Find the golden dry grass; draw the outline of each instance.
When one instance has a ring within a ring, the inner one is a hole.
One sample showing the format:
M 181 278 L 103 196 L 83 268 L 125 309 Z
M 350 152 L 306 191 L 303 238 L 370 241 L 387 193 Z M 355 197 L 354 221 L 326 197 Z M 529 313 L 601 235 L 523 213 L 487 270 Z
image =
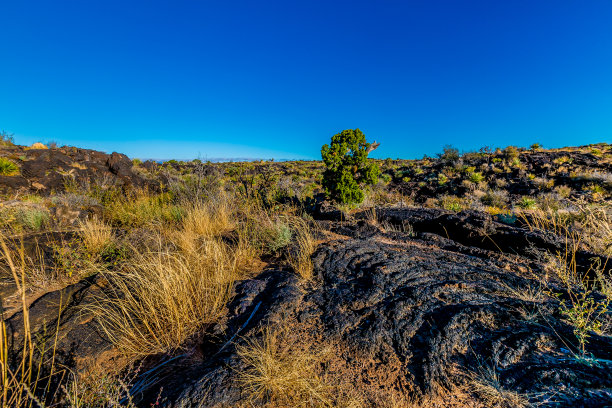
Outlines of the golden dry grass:
M 317 245 L 312 233 L 311 228 L 307 222 L 300 218 L 296 218 L 290 223 L 293 233 L 296 246 L 294 250 L 289 252 L 287 256 L 288 263 L 299 276 L 306 280 L 312 279 L 313 275 L 313 265 L 311 257 L 315 250 Z
M 246 368 L 238 373 L 238 378 L 247 394 L 250 406 L 282 407 L 286 406 L 305 407 L 363 407 L 364 403 L 358 393 L 352 393 L 329 376 L 321 367 L 333 357 L 334 349 L 330 346 L 322 346 L 298 340 L 298 336 L 292 335 L 287 327 L 280 329 L 272 329 L 268 327 L 263 330 L 261 339 L 248 341 L 244 344 L 238 346 L 237 351 Z
M 30 146 L 25 148 L 25 150 L 36 149 L 48 149 L 48 146 L 40 142 L 35 142 Z
M 246 241 L 240 239 L 234 243 L 229 243 L 216 235 L 230 228 L 232 222 L 221 207 L 211 214 L 205 207 L 197 206 L 188 210 L 181 229 L 175 230 L 170 229 L 160 231 L 158 248 L 141 251 L 134 249 L 132 258 L 119 270 L 104 272 L 115 293 L 101 301 L 94 310 L 109 338 L 127 354 L 135 356 L 168 351 L 178 347 L 192 335 L 207 324 L 216 322 L 231 294 L 234 281 L 244 277 L 252 259 L 253 252 Z
M 220 315 L 225 304 L 229 298 L 233 282 L 239 277 L 240 271 L 237 267 L 240 254 L 216 239 L 210 239 L 199 244 L 197 252 L 190 253 L 174 252 L 164 249 L 154 252 L 136 253 L 133 259 L 119 271 L 107 272 L 105 274 L 115 291 L 116 296 L 102 300 L 100 307 L 95 309 L 106 333 L 122 350 L 131 355 L 143 355 L 171 350 L 177 347 L 204 325 L 215 321 Z
M 529 406 L 529 402 L 527 396 L 511 390 L 504 388 L 494 367 L 487 366 L 483 364 L 477 373 L 473 373 L 471 376 L 469 387 L 480 399 L 484 406 L 499 408 L 525 408 Z
M 101 220 L 97 218 L 93 218 L 80 222 L 79 228 L 79 232 L 85 248 L 90 255 L 98 255 L 111 243 L 113 236 L 112 229 Z

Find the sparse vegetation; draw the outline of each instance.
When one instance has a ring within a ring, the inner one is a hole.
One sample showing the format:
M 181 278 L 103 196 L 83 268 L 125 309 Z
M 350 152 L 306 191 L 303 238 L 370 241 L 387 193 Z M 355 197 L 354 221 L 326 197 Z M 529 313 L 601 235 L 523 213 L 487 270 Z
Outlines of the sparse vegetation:
M 369 294 L 325 312 L 339 320 L 346 314 L 365 313 L 357 327 L 386 319 L 381 304 L 400 305 L 416 296 L 408 286 L 401 290 L 386 286 L 404 272 L 401 266 L 386 267 L 396 257 L 417 271 L 415 277 L 425 280 L 429 266 L 445 279 L 460 283 L 440 287 L 432 298 L 443 304 L 468 286 L 476 309 L 499 293 L 512 305 L 513 320 L 504 330 L 523 321 L 543 329 L 541 352 L 591 367 L 608 364 L 598 356 L 593 344 L 606 344 L 612 332 L 611 306 L 612 288 L 607 261 L 612 254 L 612 185 L 606 163 L 612 156 L 610 145 L 547 150 L 536 144 L 528 150 L 511 147 L 462 153 L 448 145 L 437 159 L 375 161 L 366 157 L 369 144 L 357 129 L 335 134 L 331 145 L 322 150 L 326 167 L 320 162 L 277 162 L 217 163 L 167 161 L 162 165 L 134 160 L 136 183 L 124 184 L 109 174 L 75 177 L 90 172 L 87 162 L 73 158 L 63 170 L 44 169 L 45 177 L 56 174 L 63 184 L 50 187 L 24 170 L 28 183 L 4 194 L 0 210 L 0 230 L 5 242 L 0 267 L 0 283 L 12 294 L 2 301 L 4 317 L 0 331 L 1 407 L 143 406 L 133 398 L 152 377 L 134 368 L 143 363 L 149 370 L 181 358 L 211 360 L 221 351 L 236 356 L 242 368 L 231 376 L 242 388 L 246 406 L 340 406 L 523 406 L 543 400 L 537 395 L 517 392 L 494 361 L 444 373 L 457 383 L 401 393 L 389 378 L 407 368 L 394 361 L 396 351 L 390 351 L 388 361 L 355 353 L 357 342 L 329 338 L 313 317 L 322 300 L 340 303 L 357 288 L 383 288 L 401 300 L 391 302 L 380 294 Z M 30 324 L 28 310 L 39 299 L 65 299 L 54 290 L 99 287 L 79 310 L 84 327 L 93 321 L 118 360 L 87 368 L 65 365 L 59 329 L 75 315 L 72 309 L 54 311 L 67 318 L 50 325 Z M 295 315 L 290 306 L 277 315 L 267 315 L 269 304 L 285 297 L 312 303 Z M 330 253 L 354 239 L 374 245 L 346 252 L 346 264 L 328 265 Z M 17 352 L 9 347 L 13 339 L 7 316 L 19 316 L 25 347 Z M 33 146 L 1 157 L 18 168 L 41 152 Z M 518 250 L 513 241 L 499 242 L 493 231 L 502 225 L 518 240 L 528 239 L 532 248 Z M 496 327 L 494 307 L 472 315 L 487 337 L 487 327 Z M 468 272 L 449 276 L 463 262 L 483 262 Z M 483 352 L 482 343 L 457 352 L 468 361 L 476 361 L 469 348 Z M 482 281 L 477 275 L 495 268 L 499 281 Z M 425 268 L 419 266 L 431 251 L 439 257 Z M 463 222 L 472 223 L 469 234 L 456 228 Z M 442 338 L 439 327 L 435 321 L 428 330 Z M 72 149 L 53 147 L 69 157 Z M 402 253 L 415 250 L 417 255 L 404 259 Z M 369 359 L 381 365 L 383 373 L 368 363 Z M 324 191 L 337 202 L 324 201 Z M 309 298 L 320 288 L 330 289 Z M 507 304 L 490 300 L 497 308 Z

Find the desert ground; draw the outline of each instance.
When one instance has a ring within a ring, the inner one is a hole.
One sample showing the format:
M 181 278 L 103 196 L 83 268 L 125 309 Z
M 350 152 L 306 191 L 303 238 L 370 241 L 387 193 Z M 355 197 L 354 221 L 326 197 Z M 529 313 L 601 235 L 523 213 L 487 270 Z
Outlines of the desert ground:
M 612 407 L 612 144 L 546 149 L 540 146 L 493 148 L 461 153 L 449 146 L 436 155 L 418 160 L 371 160 L 381 171 L 376 183 L 364 187 L 365 199 L 356 206 L 328 200 L 322 187 L 324 164 L 320 161 L 210 163 L 201 161 L 146 161 L 69 146 L 44 145 L 18 146 L 5 137 L 0 145 L 0 291 L 2 314 L 0 333 L 1 407 Z

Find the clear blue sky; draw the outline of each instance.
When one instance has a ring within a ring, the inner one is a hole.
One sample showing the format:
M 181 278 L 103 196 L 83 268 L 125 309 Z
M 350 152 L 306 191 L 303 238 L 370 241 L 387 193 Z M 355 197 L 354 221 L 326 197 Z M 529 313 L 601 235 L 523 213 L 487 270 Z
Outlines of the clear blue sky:
M 368 138 L 382 143 L 375 157 L 418 157 L 439 152 L 446 143 L 465 151 L 483 146 L 528 145 L 536 141 L 550 147 L 612 141 L 612 0 L 569 1 L 456 1 L 336 1 L 330 0 L 284 1 L 146 1 L 112 0 L 36 1 L 16 0 L 0 2 L 0 128 L 15 134 L 16 143 L 49 141 L 109 151 L 122 151 L 133 157 L 154 158 L 235 157 L 320 158 L 320 146 L 341 129 L 359 127 Z

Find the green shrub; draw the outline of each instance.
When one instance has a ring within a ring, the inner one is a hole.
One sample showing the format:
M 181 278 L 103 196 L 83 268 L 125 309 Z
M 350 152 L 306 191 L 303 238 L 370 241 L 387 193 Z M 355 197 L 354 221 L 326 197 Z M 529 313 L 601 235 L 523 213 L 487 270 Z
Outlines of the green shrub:
M 536 151 L 538 151 L 542 149 L 542 145 L 539 143 L 535 143 L 530 146 L 530 149 L 535 152 Z
M 439 205 L 444 209 L 456 212 L 462 211 L 465 207 L 462 199 L 456 196 L 444 195 L 439 199 Z
M 19 167 L 13 162 L 12 161 L 2 157 L 0 157 L 0 175 L 7 176 L 11 176 L 19 174 Z
M 376 184 L 380 171 L 379 166 L 368 160 L 367 156 L 371 148 L 371 144 L 366 142 L 365 135 L 358 129 L 347 129 L 333 136 L 330 145 L 325 144 L 320 151 L 326 168 L 323 177 L 323 187 L 328 196 L 335 200 L 345 204 L 357 204 L 362 202 L 364 198 L 363 185 Z
M 458 162 L 460 157 L 459 150 L 450 145 L 446 145 L 443 149 L 443 153 L 441 153 L 437 154 L 437 155 L 442 162 L 448 165 L 454 164 L 454 163 Z
M 442 173 L 439 173 L 437 177 L 437 181 L 440 186 L 442 186 L 448 182 L 448 177 Z
M 49 220 L 49 213 L 41 209 L 21 208 L 17 215 L 17 221 L 21 224 L 29 229 L 37 231 L 41 229 L 44 226 L 48 224 Z
M 520 201 L 516 204 L 521 208 L 526 209 L 530 209 L 535 207 L 536 203 L 536 199 L 529 197 L 522 197 Z
M 519 155 L 519 150 L 514 146 L 507 146 L 503 151 L 503 153 L 507 161 L 511 163 L 515 161 L 515 159 L 518 159 Z
M 271 233 L 271 238 L 268 243 L 268 247 L 270 251 L 274 253 L 283 248 L 287 247 L 291 241 L 292 236 L 292 232 L 289 226 L 286 223 L 278 222 Z
M 381 177 L 381 178 L 385 184 L 389 184 L 391 182 L 392 178 L 392 176 L 388 174 L 383 174 Z
M 477 184 L 483 181 L 484 180 L 484 176 L 479 172 L 473 172 L 469 174 L 469 180 L 474 183 Z
M 106 209 L 106 216 L 115 226 L 134 227 L 140 227 L 152 223 L 168 222 L 173 223 L 178 223 L 185 217 L 185 209 L 173 203 L 170 195 L 166 193 L 156 195 L 140 194 L 133 197 L 118 199 L 107 204 Z

